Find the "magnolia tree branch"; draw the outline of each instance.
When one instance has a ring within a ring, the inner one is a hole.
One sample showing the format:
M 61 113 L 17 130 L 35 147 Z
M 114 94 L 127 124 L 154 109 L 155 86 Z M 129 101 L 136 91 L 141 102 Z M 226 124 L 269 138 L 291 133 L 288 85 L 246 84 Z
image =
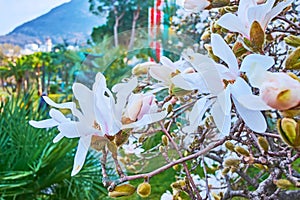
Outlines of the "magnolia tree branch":
M 181 164 L 185 162 L 199 157 L 199 156 L 207 154 L 209 151 L 223 144 L 226 140 L 226 138 L 224 138 L 222 139 L 216 143 L 208 145 L 208 146 L 201 150 L 196 153 L 190 155 L 179 159 L 175 161 L 169 163 L 151 172 L 142 174 L 127 176 L 122 177 L 116 181 L 118 184 L 121 183 L 128 181 L 139 179 L 150 178 L 165 171 L 170 168 L 171 168 L 176 165 Z

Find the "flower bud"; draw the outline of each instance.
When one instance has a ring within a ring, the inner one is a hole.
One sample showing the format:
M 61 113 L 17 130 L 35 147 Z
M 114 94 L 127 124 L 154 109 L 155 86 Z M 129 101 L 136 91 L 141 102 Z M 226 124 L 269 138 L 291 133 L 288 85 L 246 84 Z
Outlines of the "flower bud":
M 161 146 L 159 146 L 159 152 L 161 153 L 165 152 L 165 147 Z
M 269 147 L 269 143 L 268 142 L 264 137 L 260 136 L 258 138 L 258 143 L 261 148 L 266 152 L 268 151 Z
M 168 146 L 169 142 L 169 140 L 167 136 L 165 135 L 163 135 L 162 138 L 162 143 L 164 146 Z
M 300 47 L 299 47 L 291 53 L 288 57 L 285 62 L 285 68 L 288 69 L 298 69 L 299 71 L 300 67 L 300 61 L 299 63 L 300 55 Z
M 239 166 L 240 162 L 240 160 L 238 159 L 228 158 L 230 159 L 226 159 L 224 163 L 225 168 L 226 167 Z
M 211 2 L 213 8 L 223 7 L 229 5 L 230 4 L 230 0 L 212 0 L 212 4 Z
M 284 118 L 278 120 L 277 125 L 278 131 L 281 136 L 281 137 L 285 143 L 292 147 L 297 148 L 299 148 L 300 146 L 300 130 L 299 123 L 293 119 L 291 118 Z
M 129 196 L 133 194 L 134 193 L 136 188 L 133 186 L 129 184 L 122 184 L 124 185 L 119 185 L 115 187 L 112 191 L 110 191 L 108 195 L 113 198 L 125 196 Z
M 147 182 L 143 182 L 145 183 L 141 183 L 138 187 L 137 189 L 137 193 L 140 197 L 144 198 L 148 197 L 151 193 L 151 185 Z
M 230 170 L 230 167 L 226 167 L 222 170 L 222 174 L 223 176 L 227 175 Z
M 147 74 L 149 70 L 150 67 L 153 66 L 158 66 L 160 65 L 154 62 L 144 62 L 146 63 L 141 63 L 136 65 L 136 66 L 132 68 L 132 74 L 138 76 L 138 75 Z
M 300 37 L 293 35 L 289 35 L 289 36 L 284 38 L 284 41 L 289 45 L 297 48 L 298 47 L 300 46 Z
M 244 156 L 248 156 L 246 157 L 250 156 L 249 151 L 244 148 L 240 146 L 237 146 L 233 149 L 239 154 Z
M 289 180 L 285 179 L 280 179 L 278 180 L 274 180 L 274 184 L 279 188 L 284 189 L 289 189 L 294 186 Z
M 232 151 L 236 151 L 234 149 L 234 144 L 232 142 L 228 141 L 225 142 L 225 146 L 228 150 Z

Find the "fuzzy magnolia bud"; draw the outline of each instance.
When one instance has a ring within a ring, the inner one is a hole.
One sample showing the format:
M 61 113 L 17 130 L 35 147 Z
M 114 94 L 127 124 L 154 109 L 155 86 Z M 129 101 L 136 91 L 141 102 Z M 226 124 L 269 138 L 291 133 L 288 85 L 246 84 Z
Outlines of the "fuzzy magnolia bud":
M 293 35 L 289 35 L 289 36 L 284 38 L 284 41 L 289 45 L 297 48 L 298 47 L 300 46 L 300 37 Z
M 134 193 L 136 188 L 133 186 L 129 184 L 122 184 L 124 185 L 119 185 L 115 187 L 112 191 L 110 191 L 108 195 L 113 198 L 125 196 L 129 196 L 133 194 Z
M 228 175 L 229 170 L 230 172 L 230 167 L 226 167 L 222 170 L 222 174 L 224 177 L 227 173 Z
M 162 143 L 164 146 L 168 146 L 169 142 L 169 140 L 167 136 L 165 135 L 163 135 L 162 138 Z
M 226 167 L 230 167 L 234 166 L 235 167 L 239 166 L 240 162 L 240 160 L 238 159 L 228 158 L 230 159 L 226 159 L 224 163 L 225 168 Z
M 280 133 L 281 137 L 285 143 L 292 147 L 297 148 L 299 148 L 300 146 L 300 127 L 298 122 L 291 118 L 282 118 L 284 119 L 279 119 L 277 123 L 278 132 Z
M 141 197 L 144 198 L 148 197 L 151 193 L 151 185 L 149 183 L 145 182 L 143 183 L 142 183 L 138 186 L 137 190 L 137 194 Z
M 289 180 L 285 179 L 278 179 L 280 180 L 275 180 L 274 183 L 278 188 L 285 189 L 289 189 L 294 186 Z
M 259 136 L 258 139 L 258 143 L 261 148 L 266 152 L 267 152 L 269 148 L 269 144 L 267 140 L 263 137 Z
M 288 69 L 298 69 L 299 71 L 300 67 L 300 61 L 299 63 L 300 55 L 300 47 L 297 48 L 297 49 L 292 52 L 286 60 L 285 64 L 285 68 Z
M 239 154 L 244 156 L 248 156 L 246 157 L 250 156 L 250 155 L 249 151 L 244 148 L 240 146 L 237 146 L 233 149 Z
M 234 151 L 234 144 L 232 142 L 228 141 L 226 141 L 225 144 L 225 146 L 228 150 L 233 151 Z

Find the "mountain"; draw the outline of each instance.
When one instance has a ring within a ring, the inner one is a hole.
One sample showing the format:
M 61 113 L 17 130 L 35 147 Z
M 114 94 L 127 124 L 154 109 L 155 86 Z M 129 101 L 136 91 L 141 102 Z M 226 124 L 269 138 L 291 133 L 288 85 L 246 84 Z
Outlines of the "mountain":
M 92 31 L 93 27 L 101 25 L 105 23 L 105 17 L 96 16 L 89 12 L 89 5 L 88 0 L 72 0 L 71 2 L 65 3 L 53 9 L 47 13 L 31 21 L 25 23 L 19 26 L 12 31 L 8 34 L 4 36 L 0 36 L 0 43 L 9 43 L 21 46 L 24 46 L 25 44 L 34 43 L 40 44 L 45 43 L 46 39 L 51 38 L 53 44 L 61 43 L 65 41 L 70 44 L 76 44 L 85 43 L 89 38 Z

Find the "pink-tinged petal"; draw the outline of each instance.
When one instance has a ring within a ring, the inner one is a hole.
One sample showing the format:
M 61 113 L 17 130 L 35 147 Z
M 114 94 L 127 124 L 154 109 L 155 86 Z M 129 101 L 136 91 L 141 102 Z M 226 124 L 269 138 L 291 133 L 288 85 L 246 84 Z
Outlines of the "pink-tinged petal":
M 206 85 L 206 81 L 202 78 L 201 74 L 197 73 L 192 73 L 184 74 L 180 73 L 171 79 L 173 83 L 176 87 L 179 87 L 185 90 L 192 90 L 197 89 L 202 93 L 208 93 L 209 91 Z
M 72 89 L 73 87 L 73 93 L 75 97 L 78 101 L 82 112 L 88 122 L 92 123 L 94 120 L 95 119 L 94 115 L 94 106 L 93 108 L 94 102 L 94 95 L 92 91 L 88 88 L 82 84 L 78 83 L 74 83 Z
M 166 111 L 162 111 L 157 113 L 146 114 L 139 120 L 135 122 L 128 124 L 122 126 L 122 129 L 135 128 L 140 128 L 144 126 L 152 123 L 157 122 L 165 118 L 167 114 L 167 112 Z
M 249 128 L 255 132 L 262 133 L 266 131 L 267 125 L 264 117 L 262 113 L 259 111 L 250 110 L 241 105 L 234 97 L 233 100 L 233 101 L 237 110 L 238 114 L 241 116 L 245 123 Z
M 86 137 L 80 138 L 77 150 L 75 156 L 74 160 L 73 169 L 71 175 L 72 176 L 76 175 L 82 168 L 84 164 L 87 154 L 91 141 L 91 137 L 92 137 L 91 135 Z
M 154 98 L 155 98 L 154 95 L 146 95 L 148 96 L 144 96 L 142 100 L 142 108 L 141 106 L 140 111 L 137 117 L 138 121 L 139 120 L 146 114 L 149 114 L 150 112 L 151 107 L 154 103 L 155 105 Z
M 124 83 L 116 84 L 112 89 L 113 92 L 116 93 L 116 98 L 117 102 L 115 108 L 115 116 L 117 116 L 119 121 L 120 119 L 121 121 L 121 116 L 126 103 L 126 100 L 128 97 L 137 86 L 138 82 L 136 77 L 134 77 L 126 83 Z
M 262 26 L 266 28 L 269 22 L 280 13 L 288 6 L 294 1 L 292 0 L 285 0 L 287 1 L 283 1 L 279 3 L 269 12 L 268 12 L 261 22 Z
M 203 80 L 204 81 L 206 86 L 213 94 L 217 94 L 223 90 L 223 86 L 221 76 L 220 78 L 219 72 L 215 64 L 212 59 L 207 56 L 202 55 L 198 53 L 194 53 L 190 50 L 186 52 L 185 59 L 187 59 L 197 71 L 200 75 L 202 81 Z
M 59 125 L 59 124 L 56 120 L 50 119 L 45 119 L 47 120 L 35 121 L 33 120 L 29 121 L 29 124 L 34 127 L 37 128 L 49 128 L 54 127 Z
M 275 64 L 275 62 L 273 58 L 268 56 L 256 54 L 252 54 L 247 56 L 246 56 L 243 61 L 241 65 L 240 71 L 245 72 L 248 74 L 251 74 L 256 68 L 260 68 L 266 71 L 270 68 Z
M 64 136 L 64 135 L 60 133 L 59 132 L 53 140 L 53 143 L 56 143 L 60 141 Z
M 105 85 L 98 84 L 98 85 L 94 87 L 95 99 L 95 103 L 94 107 L 95 111 L 95 117 L 97 122 L 100 126 L 104 134 L 113 135 L 119 132 L 121 126 L 120 117 L 115 115 L 116 114 L 115 101 L 113 96 L 110 90 L 107 89 Z M 104 76 L 100 74 L 99 76 L 101 77 Z M 98 82 L 101 83 L 101 81 Z
M 129 96 L 128 103 L 126 108 L 125 115 L 131 119 L 133 121 L 135 121 L 137 118 L 142 106 L 143 102 L 143 95 L 141 94 L 133 94 Z
M 248 17 L 250 25 L 255 21 L 259 22 L 263 29 L 265 29 L 266 28 L 266 24 L 262 24 L 263 20 L 265 19 L 266 15 L 272 8 L 275 2 L 275 0 L 267 0 L 266 3 L 251 7 L 248 10 Z M 268 20 L 267 24 L 269 22 Z
M 195 131 L 201 122 L 205 112 L 206 112 L 208 108 L 212 103 L 212 101 L 208 101 L 206 97 L 199 99 L 195 104 L 192 109 L 188 116 L 189 122 L 189 126 L 184 127 L 183 130 L 184 132 L 191 133 Z
M 225 114 L 222 109 L 219 103 L 215 102 L 217 103 L 214 103 L 211 109 L 211 114 L 213 117 L 215 123 L 218 129 L 221 133 L 222 135 L 227 136 L 229 135 L 231 124 L 231 119 L 230 115 L 225 115 Z
M 163 66 L 154 66 L 150 67 L 149 74 L 150 72 L 151 77 L 168 85 L 172 83 L 170 81 L 171 77 L 171 73 L 176 71 L 176 69 L 173 69 L 170 67 L 162 65 Z
M 211 37 L 211 41 L 213 53 L 221 59 L 228 65 L 230 72 L 236 76 L 240 75 L 239 74 L 239 72 L 237 60 L 234 54 L 231 49 L 224 40 L 219 34 L 212 34 Z
M 50 109 L 49 113 L 50 117 L 59 123 L 61 123 L 71 121 L 63 115 L 60 111 L 52 108 L 53 109 Z
M 247 28 L 245 22 L 241 21 L 242 18 L 236 16 L 236 15 L 229 13 L 225 13 L 217 22 L 217 24 L 228 30 L 232 32 L 237 32 L 248 38 L 249 38 L 250 30 L 250 28 Z
M 80 132 L 78 130 L 78 126 L 80 122 L 75 122 L 74 121 L 70 122 L 62 123 L 58 125 L 58 129 L 62 135 L 68 138 L 73 138 L 80 137 L 84 134 L 80 134 Z

